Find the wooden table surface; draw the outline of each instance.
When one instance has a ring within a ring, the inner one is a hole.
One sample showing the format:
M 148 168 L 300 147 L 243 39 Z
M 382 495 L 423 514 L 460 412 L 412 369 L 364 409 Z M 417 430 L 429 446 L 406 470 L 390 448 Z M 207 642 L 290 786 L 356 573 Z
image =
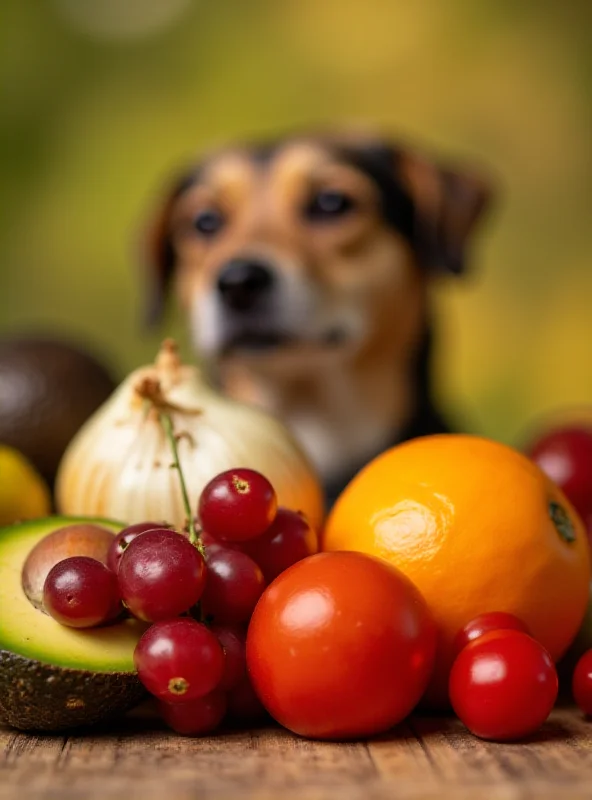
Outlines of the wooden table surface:
M 71 737 L 23 735 L 0 725 L 0 799 L 39 800 L 105 800 L 202 800 L 232 798 L 248 800 L 382 800 L 388 798 L 489 799 L 517 800 L 523 798 L 592 798 L 592 725 L 573 709 L 558 709 L 539 733 L 528 742 L 517 744 L 490 744 L 472 737 L 455 718 L 415 716 L 391 733 L 367 742 L 340 744 L 314 742 L 297 738 L 278 728 L 230 732 L 213 737 L 190 739 L 178 737 L 143 719 L 129 719 L 115 727 Z

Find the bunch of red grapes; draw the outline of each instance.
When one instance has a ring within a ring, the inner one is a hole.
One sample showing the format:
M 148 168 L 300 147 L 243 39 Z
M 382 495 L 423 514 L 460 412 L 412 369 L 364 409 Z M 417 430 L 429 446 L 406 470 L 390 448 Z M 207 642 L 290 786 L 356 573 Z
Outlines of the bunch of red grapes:
M 161 523 L 141 522 L 123 529 L 113 540 L 106 565 L 87 557 L 73 557 L 56 564 L 47 576 L 44 588 L 44 604 L 47 612 L 62 624 L 75 627 L 94 627 L 118 619 L 124 611 L 143 621 L 152 623 L 136 645 L 134 659 L 138 675 L 147 690 L 157 698 L 161 715 L 170 727 L 184 735 L 200 735 L 214 730 L 227 716 L 239 722 L 252 722 L 265 713 L 250 684 L 246 668 L 245 644 L 247 624 L 266 585 L 292 564 L 318 551 L 318 536 L 301 513 L 278 507 L 276 494 L 270 482 L 260 473 L 245 468 L 222 472 L 207 485 L 201 494 L 198 511 L 199 539 L 193 544 L 188 531 L 179 532 Z

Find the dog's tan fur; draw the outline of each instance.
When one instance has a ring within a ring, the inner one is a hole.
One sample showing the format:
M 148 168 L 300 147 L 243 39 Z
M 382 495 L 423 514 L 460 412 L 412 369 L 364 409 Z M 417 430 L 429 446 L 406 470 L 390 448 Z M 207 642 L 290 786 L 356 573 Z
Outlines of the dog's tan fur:
M 165 236 L 175 256 L 174 287 L 180 305 L 193 320 L 201 298 L 205 310 L 222 265 L 240 253 L 270 260 L 289 289 L 288 316 L 301 306 L 300 335 L 294 342 L 265 353 L 214 353 L 216 374 L 226 392 L 237 399 L 265 407 L 289 424 L 327 481 L 382 450 L 412 417 L 417 398 L 412 374 L 414 359 L 426 328 L 428 271 L 406 238 L 384 219 L 377 183 L 363 171 L 341 159 L 334 147 L 339 138 L 310 137 L 285 141 L 264 166 L 253 159 L 248 149 L 234 148 L 211 155 L 200 168 L 199 179 L 167 204 L 155 229 L 153 242 L 158 249 Z M 424 225 L 426 241 L 439 236 L 431 258 L 438 260 L 438 247 L 461 257 L 466 239 L 487 194 L 479 180 L 443 170 L 405 150 L 398 158 L 398 177 L 414 202 L 418 225 Z M 355 202 L 355 212 L 322 227 L 309 224 L 298 211 L 319 186 L 343 191 Z M 336 317 L 356 332 L 354 346 L 326 347 L 314 333 Z M 193 221 L 200 210 L 214 206 L 221 210 L 228 224 L 210 241 L 195 235 Z M 196 346 L 209 335 L 196 330 Z

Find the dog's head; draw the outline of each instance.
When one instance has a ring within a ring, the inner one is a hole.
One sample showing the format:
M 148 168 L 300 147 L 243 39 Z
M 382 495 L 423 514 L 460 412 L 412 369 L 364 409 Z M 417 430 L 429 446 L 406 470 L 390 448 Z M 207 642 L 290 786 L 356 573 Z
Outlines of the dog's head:
M 195 345 L 205 357 L 218 360 L 251 359 L 260 363 L 309 364 L 312 358 L 352 354 L 371 346 L 378 337 L 391 337 L 405 351 L 418 336 L 426 277 L 436 272 L 463 272 L 469 235 L 489 195 L 482 181 L 473 175 L 437 165 L 407 149 L 360 137 L 312 135 L 287 138 L 270 145 L 232 147 L 210 154 L 177 181 L 164 200 L 149 231 L 148 258 L 151 284 L 150 317 L 153 322 L 160 317 L 169 288 L 173 287 L 189 315 Z

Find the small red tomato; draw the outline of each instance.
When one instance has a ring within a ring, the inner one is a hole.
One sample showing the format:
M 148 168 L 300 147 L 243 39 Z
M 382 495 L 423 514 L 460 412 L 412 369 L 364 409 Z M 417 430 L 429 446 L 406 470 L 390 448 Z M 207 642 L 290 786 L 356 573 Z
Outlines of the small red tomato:
M 518 618 L 512 614 L 505 612 L 488 612 L 475 617 L 460 630 L 455 638 L 453 645 L 453 652 L 455 656 L 466 646 L 471 642 L 487 633 L 498 630 L 516 630 L 530 635 L 530 632 L 526 625 Z
M 498 630 L 486 634 L 467 645 L 456 658 L 451 671 L 449 684 L 450 700 L 455 713 L 471 732 L 480 738 L 497 741 L 516 740 L 534 733 L 545 721 L 553 708 L 558 692 L 558 677 L 550 655 L 543 646 L 523 632 L 512 630 Z
M 356 552 L 320 553 L 298 562 L 277 578 L 262 595 L 252 617 L 247 638 L 247 666 L 252 683 L 262 703 L 277 721 L 293 732 L 313 738 L 340 739 L 360 737 L 385 731 L 405 718 L 421 698 L 431 676 L 436 642 L 435 626 L 423 597 L 407 577 L 390 565 L 376 558 Z
M 584 653 L 578 662 L 573 673 L 572 684 L 572 691 L 574 699 L 581 710 L 587 715 L 592 715 L 592 648 Z
M 552 430 L 538 439 L 528 450 L 528 454 L 541 468 L 565 493 L 588 527 L 590 537 L 592 538 L 592 425 L 571 425 Z

